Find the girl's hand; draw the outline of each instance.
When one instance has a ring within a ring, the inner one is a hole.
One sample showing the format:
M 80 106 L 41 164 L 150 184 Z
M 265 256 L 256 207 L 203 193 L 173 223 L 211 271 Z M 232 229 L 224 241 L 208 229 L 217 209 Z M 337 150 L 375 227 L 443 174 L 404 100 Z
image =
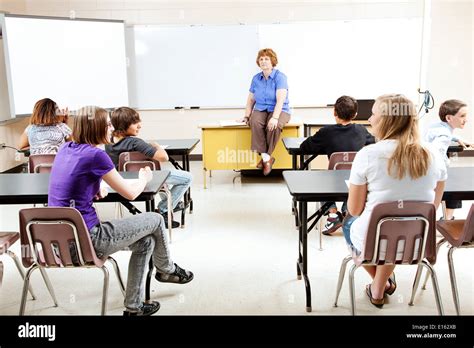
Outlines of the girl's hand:
M 153 177 L 153 174 L 149 167 L 144 167 L 146 168 L 141 168 L 138 175 L 139 179 L 145 179 L 145 180 L 147 183 L 151 181 Z

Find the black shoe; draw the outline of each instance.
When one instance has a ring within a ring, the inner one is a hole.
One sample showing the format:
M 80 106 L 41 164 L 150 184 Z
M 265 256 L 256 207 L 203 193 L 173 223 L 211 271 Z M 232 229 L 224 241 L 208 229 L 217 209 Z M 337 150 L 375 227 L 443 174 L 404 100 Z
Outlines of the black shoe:
M 168 214 L 167 212 L 165 213 L 160 213 L 164 219 L 165 225 L 165 226 L 168 230 Z M 172 220 L 172 229 L 180 227 L 180 223 L 176 221 Z
M 181 268 L 175 263 L 175 271 L 172 273 L 161 273 L 157 271 L 155 275 L 156 280 L 167 283 L 185 284 L 193 280 L 194 276 L 192 272 L 188 271 L 185 270 Z
M 130 311 L 126 310 L 123 312 L 123 316 L 149 316 L 157 312 L 160 308 L 160 304 L 156 301 L 152 301 L 151 303 L 144 303 L 141 308 L 137 311 Z

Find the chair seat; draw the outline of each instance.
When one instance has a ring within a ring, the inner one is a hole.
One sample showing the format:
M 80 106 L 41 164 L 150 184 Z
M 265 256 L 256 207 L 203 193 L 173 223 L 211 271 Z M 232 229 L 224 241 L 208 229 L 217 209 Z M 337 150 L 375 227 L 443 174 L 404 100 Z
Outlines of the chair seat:
M 20 234 L 16 232 L 0 232 L 0 254 L 3 254 L 9 247 L 11 245 L 16 242 L 19 238 Z
M 450 244 L 454 246 L 458 246 L 462 245 L 462 237 L 465 220 L 450 220 L 446 221 L 441 221 L 437 222 L 437 228 L 439 232 L 443 235 Z

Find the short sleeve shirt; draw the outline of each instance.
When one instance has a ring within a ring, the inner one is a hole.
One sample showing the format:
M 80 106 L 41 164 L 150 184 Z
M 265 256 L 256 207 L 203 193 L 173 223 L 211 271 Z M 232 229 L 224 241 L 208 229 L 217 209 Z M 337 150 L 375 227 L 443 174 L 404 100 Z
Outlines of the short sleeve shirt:
M 52 207 L 74 207 L 81 213 L 89 230 L 95 226 L 100 222 L 93 205 L 93 200 L 99 191 L 102 177 L 115 168 L 109 156 L 102 150 L 88 144 L 78 144 L 74 142 L 67 142 L 61 147 L 56 155 L 50 176 L 49 190 L 48 195 L 48 205 Z
M 362 251 L 372 211 L 375 205 L 382 203 L 401 200 L 413 200 L 418 201 L 433 202 L 435 197 L 435 188 L 438 181 L 445 181 L 447 178 L 447 171 L 446 166 L 438 151 L 435 149 L 425 146 L 430 153 L 431 161 L 426 175 L 417 179 L 413 179 L 407 174 L 401 179 L 396 179 L 388 174 L 388 161 L 397 146 L 397 140 L 382 140 L 375 144 L 364 147 L 357 154 L 352 165 L 349 183 L 356 185 L 362 185 L 367 184 L 368 191 L 366 204 L 364 210 L 359 218 L 352 223 L 350 237 L 353 244 L 358 250 Z
M 254 94 L 255 104 L 254 109 L 258 111 L 266 111 L 273 112 L 276 104 L 276 91 L 279 89 L 284 89 L 288 91 L 288 83 L 286 75 L 274 68 L 272 72 L 266 80 L 262 71 L 253 77 L 249 91 Z M 289 105 L 288 92 L 283 105 L 282 111 L 290 114 L 290 109 Z
M 119 157 L 122 152 L 131 152 L 136 151 L 141 153 L 150 158 L 154 156 L 157 150 L 157 149 L 150 144 L 139 138 L 130 136 L 122 139 L 116 143 L 106 145 L 105 150 L 112 160 L 115 166 L 118 167 Z
M 30 152 L 32 155 L 45 154 L 53 154 L 57 153 L 59 148 L 72 133 L 71 129 L 64 123 L 58 123 L 54 125 L 29 125 L 25 131 L 28 137 L 28 141 L 30 145 Z

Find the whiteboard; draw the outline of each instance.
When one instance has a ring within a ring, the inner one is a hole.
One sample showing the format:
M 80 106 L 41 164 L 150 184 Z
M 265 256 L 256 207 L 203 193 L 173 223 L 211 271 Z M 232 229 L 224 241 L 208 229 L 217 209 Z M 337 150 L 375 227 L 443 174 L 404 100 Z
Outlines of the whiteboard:
M 245 105 L 252 76 L 259 71 L 255 61 L 258 46 L 257 25 L 232 25 L 230 26 L 195 26 L 179 27 L 149 26 L 135 26 L 130 28 L 126 38 L 133 41 L 129 46 L 130 65 L 133 71 L 130 75 L 131 99 L 132 106 L 145 109 L 184 107 L 241 107 Z
M 76 109 L 86 105 L 97 105 L 107 108 L 128 105 L 127 63 L 125 45 L 125 27 L 123 21 L 75 20 L 61 18 L 39 17 L 6 15 L 4 19 L 3 37 L 5 41 L 6 65 L 9 88 L 12 92 L 15 115 L 31 114 L 35 102 L 46 97 L 53 99 L 62 108 Z
M 252 76 L 259 71 L 255 61 L 259 49 L 269 47 L 276 51 L 279 61 L 277 68 L 288 76 L 290 107 L 307 106 L 321 106 L 334 103 L 337 98 L 344 94 L 360 99 L 373 99 L 382 94 L 395 92 L 402 93 L 415 100 L 419 86 L 422 39 L 422 17 L 411 18 L 316 21 L 312 22 L 280 24 L 202 26 L 132 26 L 127 34 L 130 63 L 129 73 L 131 105 L 143 109 L 153 109 L 198 106 L 202 108 L 211 107 L 244 107 Z

